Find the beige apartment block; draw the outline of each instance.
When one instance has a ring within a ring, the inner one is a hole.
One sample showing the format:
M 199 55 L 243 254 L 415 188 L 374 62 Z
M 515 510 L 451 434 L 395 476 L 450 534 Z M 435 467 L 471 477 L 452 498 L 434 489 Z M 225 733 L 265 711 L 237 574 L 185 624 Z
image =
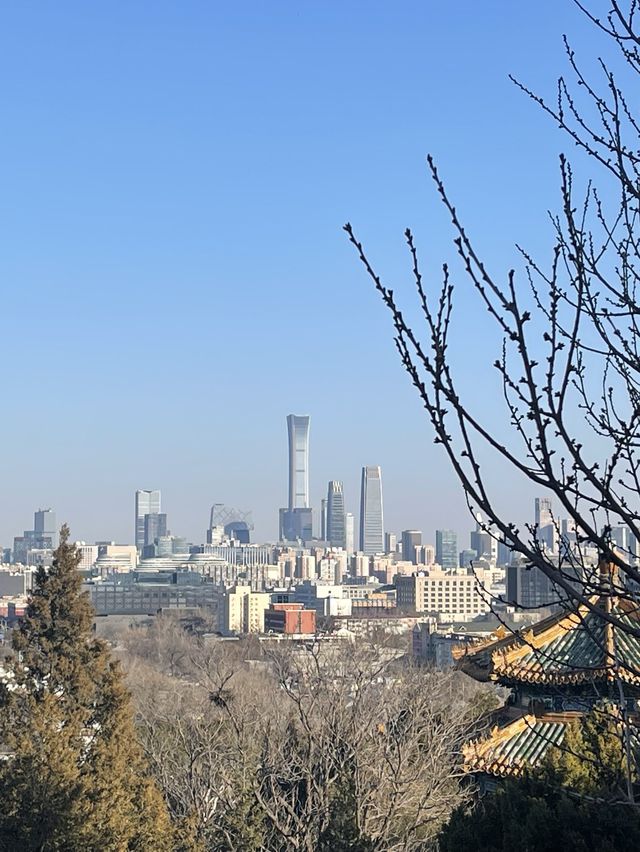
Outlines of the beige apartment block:
M 270 603 L 270 594 L 252 591 L 250 586 L 236 585 L 226 592 L 224 602 L 224 611 L 223 628 L 225 632 L 242 634 L 249 633 L 264 633 L 264 614 Z
M 398 576 L 396 583 L 398 608 L 423 613 L 437 614 L 440 618 L 464 621 L 472 619 L 489 611 L 490 604 L 487 592 L 491 583 L 491 572 L 478 572 L 478 578 L 473 574 L 458 572 L 446 572 L 440 569 L 431 569 L 415 573 L 410 577 Z

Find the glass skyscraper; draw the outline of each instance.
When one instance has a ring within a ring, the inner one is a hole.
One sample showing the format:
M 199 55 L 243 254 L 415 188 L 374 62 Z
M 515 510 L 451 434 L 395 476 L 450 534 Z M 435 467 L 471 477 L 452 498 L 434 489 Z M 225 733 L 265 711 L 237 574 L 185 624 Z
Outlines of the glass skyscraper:
M 384 552 L 383 500 L 382 495 L 381 466 L 367 466 L 362 468 L 360 517 L 360 550 L 366 555 L 373 555 Z
M 153 545 L 156 539 L 167 536 L 167 517 L 165 513 L 153 513 L 149 512 L 144 517 L 144 546 L 148 547 Z
M 51 509 L 39 509 L 34 514 L 34 531 L 37 537 L 43 538 L 47 537 L 51 537 L 51 546 L 54 550 L 58 545 L 58 532 L 56 524 L 56 517 L 55 512 Z
M 422 532 L 417 530 L 406 530 L 402 532 L 402 552 L 403 560 L 409 561 L 417 565 L 419 561 L 416 555 L 416 549 L 422 545 Z
M 459 561 L 456 532 L 451 530 L 436 530 L 436 562 L 445 570 L 454 570 L 458 567 Z
M 289 449 L 289 500 L 288 507 L 290 511 L 296 508 L 309 508 L 309 473 L 308 469 L 309 459 L 309 438 L 310 416 L 299 416 L 291 414 L 287 418 Z
M 140 553 L 145 545 L 145 516 L 151 514 L 159 514 L 161 510 L 161 494 L 160 490 L 137 490 L 135 494 L 135 543 Z
M 309 495 L 309 435 L 310 417 L 290 414 L 287 418 L 289 454 L 289 481 L 288 508 L 280 509 L 279 522 L 279 538 L 284 541 L 310 541 L 313 536 L 313 521 Z
M 335 547 L 346 548 L 345 511 L 343 485 L 342 481 L 330 481 L 328 485 L 326 537 L 329 542 Z

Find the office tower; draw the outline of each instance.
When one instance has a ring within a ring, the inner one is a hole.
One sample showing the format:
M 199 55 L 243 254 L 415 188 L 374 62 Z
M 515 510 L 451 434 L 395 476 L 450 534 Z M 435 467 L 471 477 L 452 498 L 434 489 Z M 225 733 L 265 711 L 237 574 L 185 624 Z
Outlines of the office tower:
M 497 563 L 499 565 L 506 565 L 510 564 L 512 557 L 512 552 L 510 546 L 504 542 L 498 542 Z
M 321 501 L 321 533 L 320 537 L 322 541 L 327 541 L 327 500 L 323 498 Z
M 279 518 L 279 541 L 300 542 L 307 542 L 311 541 L 313 537 L 312 522 L 312 508 L 295 508 L 291 510 L 287 509 L 280 509 Z
M 625 525 L 617 525 L 610 528 L 610 539 L 616 550 L 619 557 L 630 565 L 636 567 L 638 560 L 638 550 L 637 541 L 630 528 Z M 574 533 L 574 540 L 576 538 Z
M 381 470 L 379 466 L 367 466 L 362 468 L 360 519 L 360 550 L 366 555 L 375 555 L 384 551 L 383 501 L 382 494 Z
M 468 570 L 472 565 L 472 563 L 476 562 L 478 557 L 478 552 L 474 549 L 465 549 L 460 552 L 459 557 L 459 567 Z
M 353 513 L 346 513 L 345 518 L 345 549 L 348 556 L 351 556 L 355 551 L 355 521 Z
M 489 526 L 484 520 L 481 513 L 476 513 L 476 526 L 475 531 L 470 532 L 470 549 L 475 551 L 478 558 L 497 564 L 498 560 L 498 542 L 490 530 Z
M 221 503 L 214 503 L 211 509 L 209 526 L 206 533 L 207 544 L 220 544 L 225 536 L 242 544 L 250 544 L 250 534 L 254 527 L 251 511 L 232 507 Z
M 454 530 L 436 530 L 436 562 L 445 570 L 455 570 L 458 566 L 458 557 L 457 536 Z
M 533 609 L 541 607 L 557 605 L 562 594 L 547 575 L 538 568 L 520 561 L 513 560 L 507 568 L 506 579 L 506 602 L 528 609 Z
M 535 498 L 535 523 L 537 536 L 537 540 L 546 547 L 547 550 L 555 552 L 557 549 L 557 532 L 552 510 L 552 502 L 550 498 Z
M 401 535 L 403 559 L 406 561 L 410 561 L 414 564 L 418 564 L 418 560 L 416 554 L 416 548 L 421 546 L 422 542 L 422 532 L 417 530 L 404 530 Z
M 161 513 L 161 494 L 159 490 L 137 490 L 135 494 L 135 544 L 140 552 L 145 545 L 145 515 Z
M 53 550 L 58 546 L 58 533 L 56 529 L 55 513 L 50 509 L 39 509 L 34 514 L 34 529 L 24 531 L 23 536 L 14 537 L 13 552 L 13 559 L 14 563 L 51 565 Z
M 310 417 L 290 414 L 287 419 L 289 446 L 289 510 L 297 508 L 308 508 L 310 504 L 309 497 L 309 435 Z
M 55 513 L 51 508 L 37 510 L 34 514 L 34 531 L 39 538 L 51 537 L 51 546 L 54 550 L 58 545 L 58 533 L 56 525 L 56 517 Z
M 553 523 L 552 502 L 550 498 L 535 498 L 534 504 L 535 514 L 535 524 L 540 528 L 542 528 Z
M 313 521 L 309 498 L 309 474 L 308 470 L 309 448 L 309 434 L 310 416 L 287 415 L 289 459 L 289 483 L 288 508 L 280 509 L 279 528 L 280 541 L 310 541 L 313 537 Z
M 346 544 L 346 525 L 343 485 L 342 481 L 329 481 L 328 486 L 326 536 L 328 541 L 335 547 L 345 548 Z
M 397 553 L 397 538 L 396 534 L 387 532 L 385 535 L 385 553 L 388 554 Z
M 157 513 L 149 513 L 144 516 L 144 547 L 153 545 L 156 539 L 167 534 L 167 517 L 165 513 Z

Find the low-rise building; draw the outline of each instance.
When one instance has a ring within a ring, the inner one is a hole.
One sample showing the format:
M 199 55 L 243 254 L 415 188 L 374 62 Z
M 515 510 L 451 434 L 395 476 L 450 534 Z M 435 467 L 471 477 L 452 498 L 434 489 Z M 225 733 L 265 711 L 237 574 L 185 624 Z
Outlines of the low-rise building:
M 305 610 L 301 603 L 275 603 L 265 610 L 264 617 L 264 625 L 266 633 L 289 635 L 313 635 L 316 631 L 316 610 Z

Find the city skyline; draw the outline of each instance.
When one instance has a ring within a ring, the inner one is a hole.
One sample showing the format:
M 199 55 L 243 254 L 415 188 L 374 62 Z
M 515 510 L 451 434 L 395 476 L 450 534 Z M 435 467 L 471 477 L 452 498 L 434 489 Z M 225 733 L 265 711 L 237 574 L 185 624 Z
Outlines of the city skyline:
M 113 540 L 122 543 L 134 543 L 142 549 L 151 529 L 160 535 L 167 527 L 167 513 L 159 513 L 163 503 L 162 494 L 163 488 L 149 489 L 136 488 L 134 493 L 135 499 L 135 515 L 134 534 L 112 535 L 113 530 L 123 529 L 123 523 L 115 523 L 112 529 L 101 527 L 101 535 L 83 535 L 72 530 L 73 539 L 85 541 Z M 321 507 L 325 503 L 327 510 L 327 529 L 329 528 L 328 513 L 332 485 L 339 491 L 339 500 L 345 516 L 345 536 L 348 515 L 353 521 L 356 549 L 360 549 L 361 537 L 363 482 L 366 470 L 381 472 L 381 466 L 362 466 L 358 478 L 358 487 L 351 490 L 350 495 L 345 496 L 344 480 L 329 480 L 329 491 L 325 491 L 315 500 L 308 498 L 309 508 L 313 513 L 313 537 L 320 539 Z M 443 522 L 436 524 L 429 522 L 417 524 L 421 530 L 426 530 L 424 544 L 435 546 L 437 530 L 451 529 L 459 542 L 467 542 L 469 537 L 475 535 L 473 527 L 479 528 L 477 520 L 467 513 L 468 521 L 463 517 L 459 527 L 454 527 L 442 513 Z M 202 530 L 208 526 L 215 507 L 224 503 L 215 503 L 212 510 L 210 504 L 199 508 L 195 517 L 190 516 L 186 525 L 181 521 L 174 525 L 178 534 L 193 543 L 205 542 L 208 534 Z M 310 462 L 309 445 L 310 415 L 303 416 L 287 415 L 288 447 L 292 447 L 290 422 L 304 420 L 304 481 L 308 495 Z M 401 540 L 403 532 L 411 532 L 406 527 L 406 520 L 396 507 L 391 506 L 389 515 L 397 521 L 393 526 L 383 519 L 382 541 L 390 534 Z M 549 497 L 529 498 L 528 514 L 526 507 L 522 523 L 539 521 L 539 506 L 549 507 Z M 269 527 L 268 522 L 252 536 L 252 542 L 277 542 L 277 521 L 270 525 L 274 532 L 263 535 L 260 530 Z M 287 454 L 286 477 L 291 490 L 292 482 L 291 455 Z M 421 507 L 413 507 L 409 514 L 412 518 L 429 517 Z M 171 517 L 185 518 L 178 502 L 171 510 Z M 13 531 L 0 544 L 8 546 L 17 532 Z M 265 508 L 264 515 L 274 515 L 274 509 Z M 384 502 L 384 517 L 388 513 L 386 497 Z M 251 516 L 252 512 L 244 510 L 239 514 Z M 534 507 L 533 516 L 530 510 L 532 498 Z M 61 518 L 60 523 L 70 523 L 66 518 Z M 312 492 L 318 493 L 318 483 Z M 203 517 L 209 519 L 208 523 L 203 522 Z M 280 471 L 283 478 L 286 471 Z M 48 509 L 51 514 L 55 517 L 55 513 Z
M 3 342 L 16 367 L 4 375 L 4 390 L 15 411 L 32 412 L 32 376 L 38 377 L 38 410 L 47 414 L 46 435 L 31 414 L 7 419 L 0 478 L 11 497 L 0 520 L 0 541 L 8 542 L 38 503 L 54 505 L 78 537 L 130 539 L 130 517 L 124 509 L 136 487 L 162 488 L 173 526 L 194 539 L 206 521 L 206 506 L 217 500 L 254 507 L 257 538 L 274 538 L 273 509 L 287 504 L 280 419 L 288 411 L 306 411 L 315 419 L 310 501 L 317 512 L 329 478 L 342 479 L 349 509 L 358 514 L 359 468 L 370 458 L 383 467 L 389 529 L 467 527 L 466 505 L 444 457 L 433 444 L 424 412 L 396 358 L 390 324 L 340 230 L 347 218 L 360 228 L 387 278 L 407 281 L 402 229 L 412 224 L 435 269 L 454 254 L 446 218 L 428 184 L 423 157 L 433 152 L 485 260 L 501 271 L 517 261 L 514 244 L 525 232 L 530 251 L 547 248 L 547 210 L 556 206 L 558 136 L 506 78 L 511 71 L 542 92 L 554 92 L 555 68 L 562 67 L 561 31 L 570 31 L 586 53 L 598 38 L 570 5 L 541 2 L 536 8 L 468 5 L 453 24 L 448 9 L 410 2 L 403 16 L 389 8 L 295 7 L 227 9 L 223 24 L 214 7 L 156 8 L 152 21 L 142 8 L 105 7 L 90 14 L 65 0 L 36 14 L 19 4 L 4 9 L 0 66 L 22 95 L 9 100 L 0 150 L 12 167 L 4 185 L 2 278 L 6 283 Z M 462 297 L 455 310 L 458 332 L 499 351 L 495 339 L 483 340 L 487 325 Z M 469 375 L 471 401 L 483 406 L 500 395 L 494 380 Z M 509 506 L 516 522 L 528 517 L 526 488 L 509 484 Z M 473 156 L 460 156 L 470 127 L 484 126 Z M 376 418 L 372 413 L 382 400 L 390 400 L 402 418 Z M 237 410 L 240 390 L 250 395 L 246 412 Z M 132 380 L 142 364 L 152 364 L 143 381 Z M 389 57 L 383 70 L 371 59 L 377 52 Z M 371 145 L 372 115 L 382 119 Z

